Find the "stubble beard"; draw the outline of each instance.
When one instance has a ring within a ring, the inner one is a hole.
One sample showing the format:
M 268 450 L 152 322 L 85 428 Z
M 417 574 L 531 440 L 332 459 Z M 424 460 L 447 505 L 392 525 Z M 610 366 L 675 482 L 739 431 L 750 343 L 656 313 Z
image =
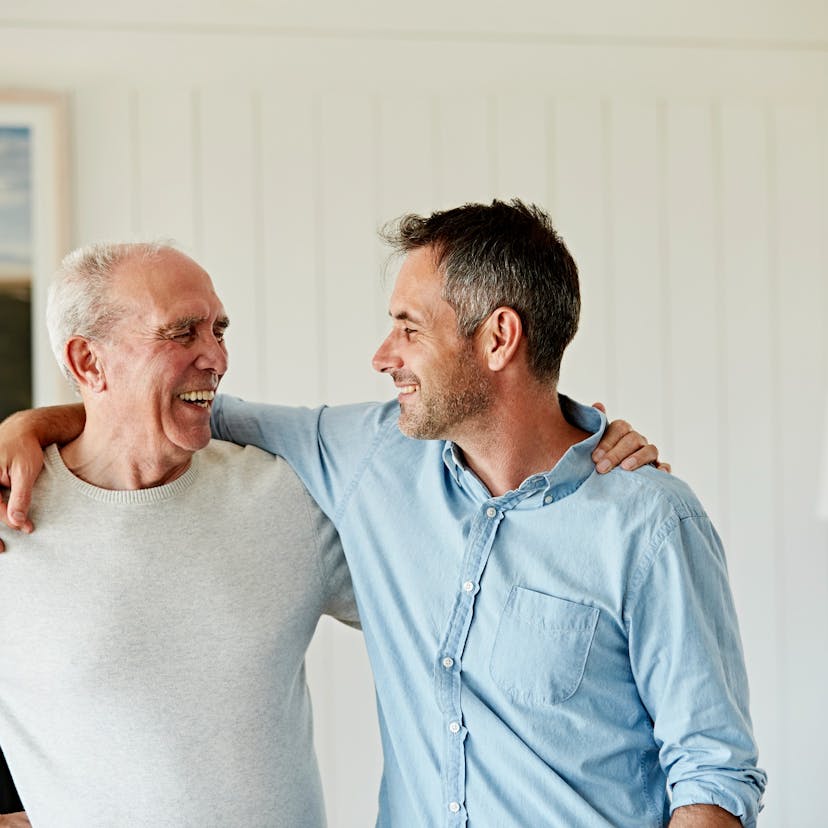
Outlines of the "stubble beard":
M 420 398 L 416 407 L 407 411 L 403 402 L 398 425 L 402 433 L 411 438 L 427 440 L 440 439 L 453 439 L 452 434 L 463 423 L 488 411 L 492 403 L 492 390 L 488 379 L 478 365 L 470 349 L 459 355 L 448 374 L 433 379 L 430 383 L 435 389 L 425 393 L 421 384 L 417 393 Z

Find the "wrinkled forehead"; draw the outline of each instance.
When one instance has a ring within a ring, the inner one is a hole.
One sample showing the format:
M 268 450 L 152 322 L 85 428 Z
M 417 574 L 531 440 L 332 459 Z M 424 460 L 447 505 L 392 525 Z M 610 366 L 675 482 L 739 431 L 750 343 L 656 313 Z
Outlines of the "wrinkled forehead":
M 111 298 L 138 314 L 166 317 L 188 316 L 209 319 L 226 316 L 223 305 L 207 272 L 186 255 L 174 250 L 164 250 L 151 257 L 134 257 L 121 264 L 113 274 Z

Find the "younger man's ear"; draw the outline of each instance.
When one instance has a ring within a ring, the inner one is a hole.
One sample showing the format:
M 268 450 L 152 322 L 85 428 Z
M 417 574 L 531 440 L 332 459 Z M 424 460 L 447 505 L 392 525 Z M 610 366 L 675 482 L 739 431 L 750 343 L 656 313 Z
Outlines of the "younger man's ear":
M 514 359 L 523 337 L 522 323 L 519 314 L 512 308 L 505 305 L 494 310 L 482 325 L 482 343 L 489 368 L 493 371 L 501 371 Z

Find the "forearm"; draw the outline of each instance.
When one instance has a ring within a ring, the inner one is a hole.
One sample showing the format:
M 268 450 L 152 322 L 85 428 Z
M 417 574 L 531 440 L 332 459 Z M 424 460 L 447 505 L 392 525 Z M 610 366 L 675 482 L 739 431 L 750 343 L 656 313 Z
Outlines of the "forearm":
M 42 447 L 53 443 L 64 444 L 76 438 L 83 429 L 85 422 L 85 413 L 82 403 L 68 405 L 53 406 L 18 412 L 10 416 L 0 424 L 0 433 L 5 440 L 7 435 L 34 435 Z
M 18 813 L 4 814 L 0 814 L 0 828 L 30 828 L 30 823 L 25 812 L 16 812 Z
M 683 806 L 676 809 L 669 823 L 669 828 L 740 828 L 741 822 L 736 816 L 717 806 L 700 804 Z
M 5 502 L 0 491 L 0 520 L 12 529 L 31 532 L 34 527 L 28 516 L 33 486 L 43 464 L 43 447 L 53 443 L 63 444 L 71 441 L 79 435 L 85 425 L 85 415 L 83 405 L 74 405 L 50 407 L 14 413 L 0 424 L 0 488 L 11 489 Z M 0 538 L 0 553 L 6 548 Z

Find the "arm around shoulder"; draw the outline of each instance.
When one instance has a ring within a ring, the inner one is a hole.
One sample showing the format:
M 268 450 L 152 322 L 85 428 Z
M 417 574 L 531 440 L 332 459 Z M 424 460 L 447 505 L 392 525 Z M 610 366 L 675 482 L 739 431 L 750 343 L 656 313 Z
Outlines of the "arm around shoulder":
M 7 502 L 0 501 L 0 519 L 11 528 L 30 531 L 34 528 L 28 518 L 32 487 L 42 467 L 42 447 L 54 443 L 65 443 L 75 438 L 83 428 L 85 417 L 83 405 L 57 406 L 18 412 L 10 416 L 0 424 L 0 486 L 11 489 Z

